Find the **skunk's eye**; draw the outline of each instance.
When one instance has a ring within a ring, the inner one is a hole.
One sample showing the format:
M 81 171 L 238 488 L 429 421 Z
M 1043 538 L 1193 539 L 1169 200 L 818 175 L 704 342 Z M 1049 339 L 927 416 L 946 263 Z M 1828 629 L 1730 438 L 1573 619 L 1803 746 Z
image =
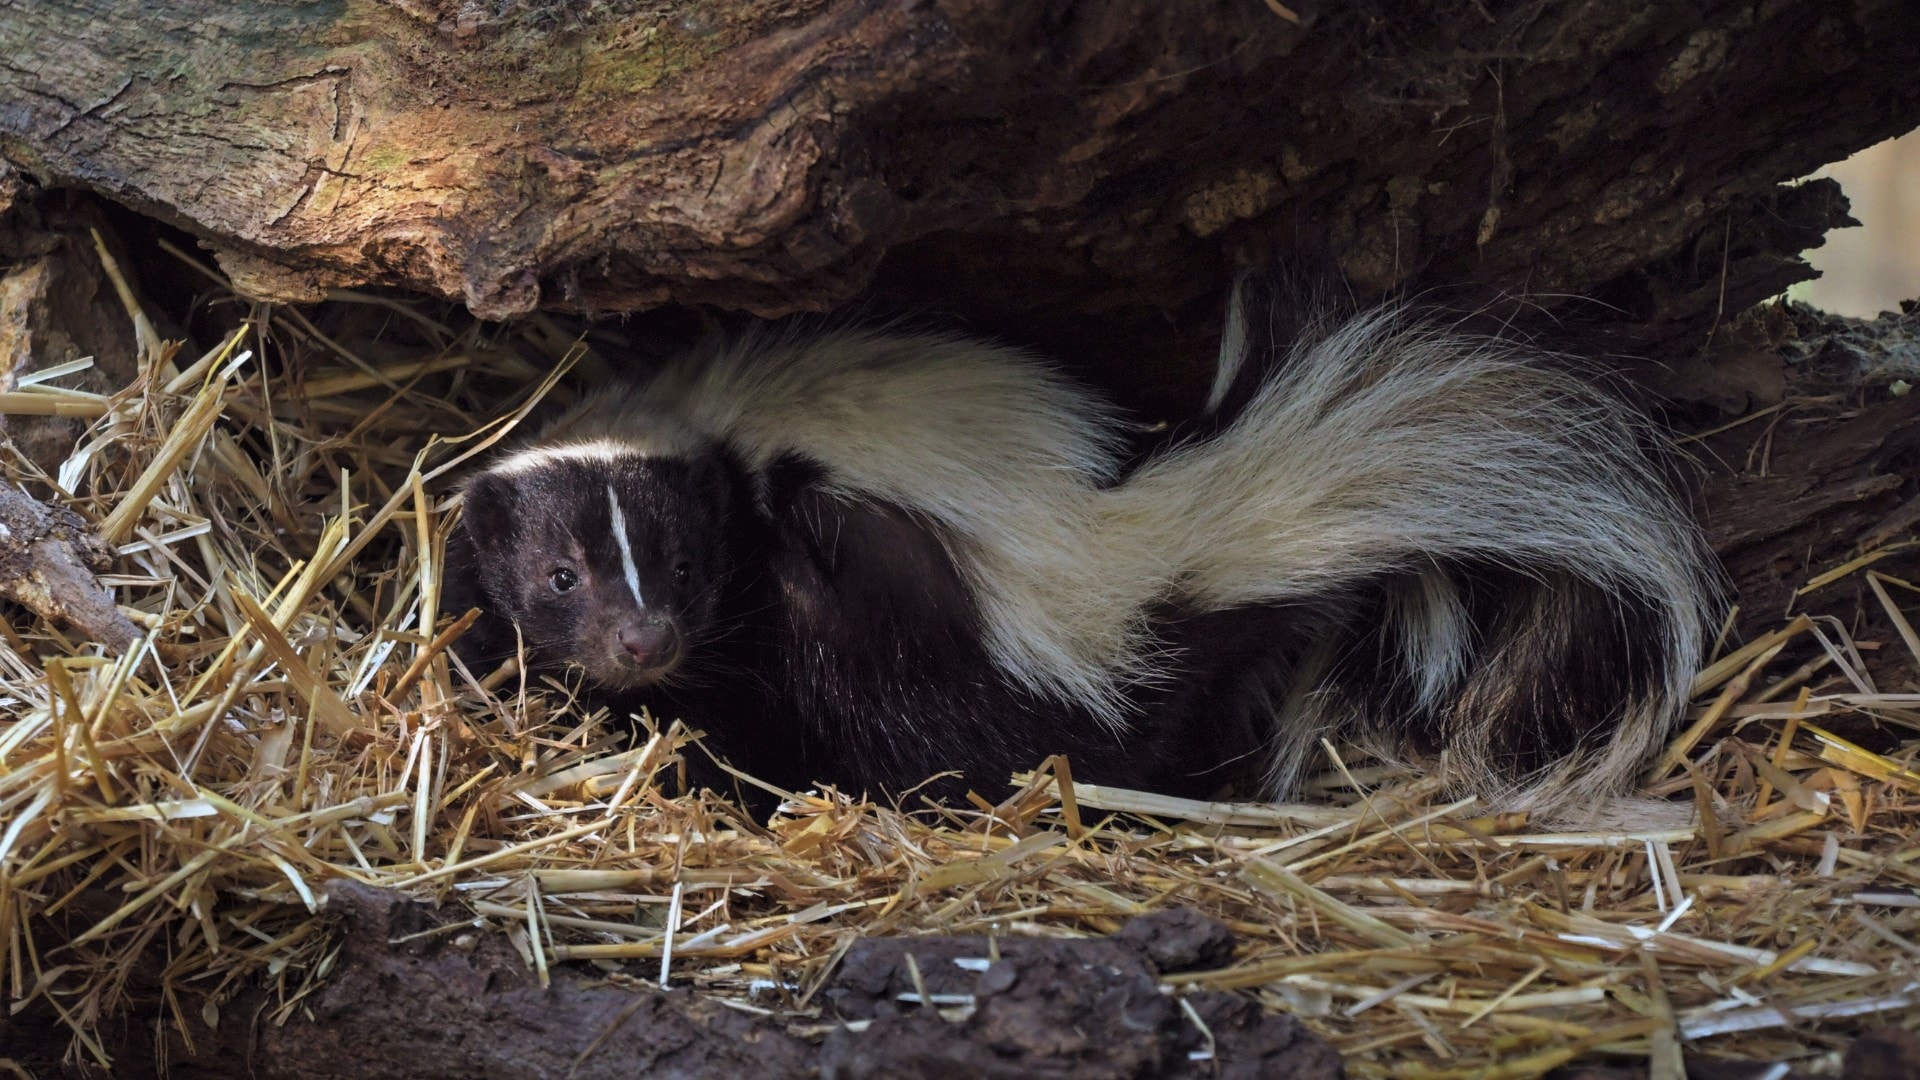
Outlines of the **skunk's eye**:
M 562 567 L 554 570 L 551 574 L 549 579 L 550 587 L 554 593 L 564 595 L 574 590 L 579 585 L 579 579 L 577 574 L 569 568 Z
M 675 564 L 672 571 L 674 583 L 680 586 L 687 585 L 691 578 L 691 564 L 684 559 Z

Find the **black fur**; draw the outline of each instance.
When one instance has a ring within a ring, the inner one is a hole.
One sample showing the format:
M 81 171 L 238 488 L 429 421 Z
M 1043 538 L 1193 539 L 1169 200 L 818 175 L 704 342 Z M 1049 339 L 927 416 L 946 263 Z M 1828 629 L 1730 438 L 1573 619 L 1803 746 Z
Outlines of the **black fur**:
M 736 566 L 758 554 L 729 539 L 752 536 L 740 469 L 719 455 L 687 461 L 629 458 L 616 463 L 564 460 L 512 477 L 482 472 L 464 492 L 463 528 L 450 548 L 449 596 L 456 604 L 473 600 L 493 617 L 472 635 L 466 651 L 499 650 L 519 640 L 537 664 L 582 667 L 591 682 L 618 689 L 624 680 L 616 658 L 618 633 L 635 608 L 614 537 L 607 489 L 616 491 L 630 516 L 626 523 L 641 587 L 653 606 L 679 624 L 689 650 L 700 645 L 704 629 L 728 622 L 721 607 Z M 572 574 L 578 585 L 563 594 L 551 584 L 555 573 Z
M 1606 593 L 1589 583 L 1558 573 L 1544 580 L 1503 567 L 1471 563 L 1455 567 L 1448 574 L 1463 599 L 1466 623 L 1473 633 L 1473 662 L 1437 694 L 1443 708 L 1422 707 L 1412 686 L 1382 676 L 1406 668 L 1393 656 L 1401 642 L 1383 631 L 1388 593 L 1384 588 L 1328 626 L 1331 660 L 1320 684 L 1319 693 L 1344 700 L 1343 715 L 1368 718 L 1360 728 L 1343 730 L 1399 757 L 1433 760 L 1444 752 L 1473 754 L 1509 778 L 1529 778 L 1568 758 L 1599 751 L 1613 735 L 1619 708 L 1665 676 L 1656 653 L 1644 646 L 1661 632 L 1657 613 L 1639 598 Z

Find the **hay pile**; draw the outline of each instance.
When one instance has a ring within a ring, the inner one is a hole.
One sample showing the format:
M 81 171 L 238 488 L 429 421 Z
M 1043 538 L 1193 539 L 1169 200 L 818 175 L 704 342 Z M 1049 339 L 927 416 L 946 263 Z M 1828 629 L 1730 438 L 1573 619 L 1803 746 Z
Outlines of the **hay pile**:
M 960 932 L 1054 936 L 1101 934 L 1156 906 L 1189 905 L 1227 922 L 1243 941 L 1231 967 L 1168 978 L 1178 987 L 1239 988 L 1309 1019 L 1364 1077 L 1525 1077 L 1594 1052 L 1650 1062 L 1654 1077 L 1680 1077 L 1679 1050 L 1821 1065 L 1858 1021 L 1920 1019 L 1920 774 L 1914 767 L 1920 640 L 1905 617 L 1916 588 L 1871 566 L 1889 547 L 1808 583 L 1813 591 L 1866 574 L 1899 639 L 1855 642 L 1837 622 L 1799 617 L 1722 655 L 1699 679 L 1696 718 L 1656 769 L 1659 790 L 1699 808 L 1695 826 L 1570 835 L 1441 800 L 1426 782 L 1331 756 L 1313 807 L 1197 804 L 1073 783 L 1051 762 L 1006 802 L 914 817 L 835 794 L 791 794 L 770 826 L 717 801 L 663 796 L 663 779 L 694 746 L 673 726 L 639 739 L 515 671 L 469 672 L 445 650 L 453 635 L 434 586 L 448 518 L 444 479 L 543 396 L 564 395 L 596 358 L 538 320 L 491 337 L 385 300 L 341 294 L 323 316 L 254 307 L 204 356 L 176 356 L 130 304 L 142 341 L 142 378 L 111 398 L 62 389 L 57 369 L 0 399 L 0 412 L 62 411 L 98 419 L 56 476 L 9 456 L 8 473 L 92 520 L 121 557 L 108 583 L 143 635 L 124 656 L 109 656 L 17 611 L 0 647 L 0 973 L 10 1005 L 50 1004 L 70 1031 L 78 1059 L 109 1060 L 96 1031 L 124 1005 L 141 957 L 163 956 L 162 999 L 176 1021 L 217 1018 L 220 1000 L 246 980 L 264 980 L 278 1004 L 261 1022 L 287 1022 L 324 977 L 334 944 L 318 890 L 341 877 L 460 907 L 509 936 L 537 973 L 567 961 L 602 961 L 809 1025 L 821 1019 L 811 994 L 857 935 Z M 1898 732 L 1899 755 L 1874 753 L 1834 733 L 1842 721 Z M 1907 672 L 1896 687 L 1875 684 L 1862 657 L 1877 648 Z

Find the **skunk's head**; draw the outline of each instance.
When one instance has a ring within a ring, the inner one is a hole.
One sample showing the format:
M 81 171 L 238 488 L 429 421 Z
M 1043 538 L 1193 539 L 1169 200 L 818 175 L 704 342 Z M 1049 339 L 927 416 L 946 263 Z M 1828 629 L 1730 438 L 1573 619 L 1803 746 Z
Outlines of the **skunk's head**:
M 479 583 L 493 613 L 513 621 L 537 663 L 579 666 L 594 683 L 613 689 L 639 688 L 669 678 L 686 663 L 690 651 L 715 628 L 723 586 L 733 569 L 725 540 L 734 498 L 733 472 L 717 453 L 662 458 L 601 447 L 524 450 L 471 479 L 464 489 L 463 519 Z

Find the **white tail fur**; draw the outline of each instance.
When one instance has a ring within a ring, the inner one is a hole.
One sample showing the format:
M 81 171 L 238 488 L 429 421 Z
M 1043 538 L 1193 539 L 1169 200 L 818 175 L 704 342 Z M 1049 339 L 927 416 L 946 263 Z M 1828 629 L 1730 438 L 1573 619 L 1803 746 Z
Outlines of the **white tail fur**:
M 1542 578 L 1565 575 L 1611 594 L 1634 598 L 1657 615 L 1659 639 L 1644 646 L 1664 659 L 1665 684 L 1642 700 L 1619 703 L 1618 733 L 1603 749 L 1502 794 L 1510 806 L 1558 806 L 1619 788 L 1682 709 L 1715 590 L 1698 535 L 1646 457 L 1644 423 L 1626 406 L 1504 341 L 1448 332 L 1381 310 L 1355 318 L 1294 354 L 1223 433 L 1155 460 L 1112 494 L 1113 530 L 1153 536 L 1177 566 L 1181 598 L 1202 610 L 1336 595 L 1368 581 L 1415 575 L 1391 608 L 1407 677 L 1425 699 L 1454 682 L 1473 642 L 1443 564 L 1469 560 Z M 1278 717 L 1280 781 L 1307 756 L 1314 740 L 1344 719 L 1325 714 L 1342 703 L 1296 694 L 1290 714 Z M 1498 782 L 1469 746 L 1453 746 L 1454 771 L 1466 787 L 1493 795 Z M 1539 632 L 1552 633 L 1551 593 L 1542 590 Z

